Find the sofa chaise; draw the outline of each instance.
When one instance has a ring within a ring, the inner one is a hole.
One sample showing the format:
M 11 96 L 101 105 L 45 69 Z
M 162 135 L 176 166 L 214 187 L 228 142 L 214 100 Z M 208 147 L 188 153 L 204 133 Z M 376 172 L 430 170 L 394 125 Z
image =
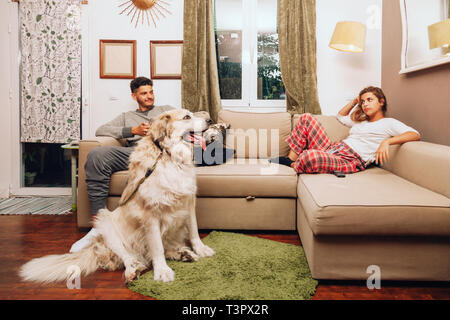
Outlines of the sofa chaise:
M 197 216 L 199 229 L 242 230 L 297 230 L 313 277 L 317 279 L 335 279 L 361 280 L 369 277 L 368 266 L 378 266 L 383 280 L 450 281 L 450 147 L 419 141 L 391 147 L 389 161 L 383 168 L 371 167 L 364 171 L 341 178 L 331 174 L 297 174 L 289 167 L 269 163 L 268 158 L 287 155 L 290 147 L 284 142 L 300 117 L 286 112 L 276 113 L 250 113 L 221 110 L 218 121 L 230 124 L 231 128 L 226 141 L 227 147 L 236 149 L 236 157 L 221 165 L 196 168 L 198 185 L 197 202 Z M 86 188 L 84 166 L 89 150 L 102 145 L 121 145 L 119 141 L 105 136 L 79 142 L 78 204 L 77 219 L 79 228 L 89 228 L 92 222 Z M 349 129 L 338 122 L 335 116 L 317 116 L 332 141 L 342 140 L 348 135 Z M 112 176 L 107 207 L 111 210 L 116 207 L 127 180 L 127 171 L 121 171 Z

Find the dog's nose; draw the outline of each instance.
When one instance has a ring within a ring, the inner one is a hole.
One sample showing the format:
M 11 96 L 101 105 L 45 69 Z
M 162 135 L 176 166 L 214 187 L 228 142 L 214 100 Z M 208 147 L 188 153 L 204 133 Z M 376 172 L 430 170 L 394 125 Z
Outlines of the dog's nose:
M 208 126 L 212 124 L 214 122 L 210 119 L 207 119 L 206 122 Z

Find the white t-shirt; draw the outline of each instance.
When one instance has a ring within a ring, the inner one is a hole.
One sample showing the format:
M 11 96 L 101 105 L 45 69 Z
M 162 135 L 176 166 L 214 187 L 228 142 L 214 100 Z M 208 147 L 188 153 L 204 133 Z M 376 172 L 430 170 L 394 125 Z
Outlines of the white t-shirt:
M 362 157 L 361 158 L 368 164 L 375 161 L 375 156 L 380 144 L 386 139 L 395 136 L 411 131 L 419 134 L 419 132 L 414 129 L 395 119 L 391 118 L 385 118 L 372 122 L 365 121 L 361 122 L 355 122 L 348 116 L 342 116 L 338 114 L 337 117 L 341 123 L 351 128 L 348 137 L 343 141 Z

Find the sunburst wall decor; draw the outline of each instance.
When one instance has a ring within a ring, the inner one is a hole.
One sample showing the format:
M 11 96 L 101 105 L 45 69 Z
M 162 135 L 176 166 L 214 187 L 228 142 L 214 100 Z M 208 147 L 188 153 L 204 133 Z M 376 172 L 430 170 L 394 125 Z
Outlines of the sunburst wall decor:
M 170 3 L 162 0 L 127 0 L 129 1 L 122 2 L 118 8 L 125 7 L 120 13 L 129 16 L 132 14 L 131 22 L 132 24 L 136 16 L 135 27 L 137 27 L 140 19 L 142 24 L 144 24 L 144 20 L 148 20 L 147 21 L 148 26 L 150 26 L 150 17 L 155 27 L 157 27 L 156 20 L 160 21 L 160 17 L 166 17 L 166 14 L 173 14 L 166 8 L 170 6 Z

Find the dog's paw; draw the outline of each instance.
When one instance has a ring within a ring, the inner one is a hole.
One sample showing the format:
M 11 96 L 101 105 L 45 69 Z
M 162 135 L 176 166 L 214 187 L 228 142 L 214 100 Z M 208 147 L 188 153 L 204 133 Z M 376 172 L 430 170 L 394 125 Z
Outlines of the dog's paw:
M 126 269 L 124 273 L 125 283 L 126 285 L 134 280 L 135 280 L 139 277 L 139 273 L 135 270 L 132 270 Z
M 185 249 L 180 250 L 180 260 L 184 262 L 193 262 L 198 261 L 198 260 L 200 257 L 192 251 L 184 248 Z
M 157 281 L 165 282 L 169 282 L 173 281 L 175 277 L 175 273 L 170 267 L 166 266 L 162 267 L 159 267 L 154 269 L 154 280 Z
M 207 246 L 202 243 L 201 243 L 193 247 L 195 253 L 201 257 L 209 257 L 214 255 L 215 253 L 215 251 L 211 248 Z
M 125 269 L 124 275 L 125 279 L 125 282 L 128 283 L 136 279 L 140 276 L 141 272 L 145 270 L 146 269 L 145 265 L 144 265 L 139 262 L 133 262 L 130 266 Z

